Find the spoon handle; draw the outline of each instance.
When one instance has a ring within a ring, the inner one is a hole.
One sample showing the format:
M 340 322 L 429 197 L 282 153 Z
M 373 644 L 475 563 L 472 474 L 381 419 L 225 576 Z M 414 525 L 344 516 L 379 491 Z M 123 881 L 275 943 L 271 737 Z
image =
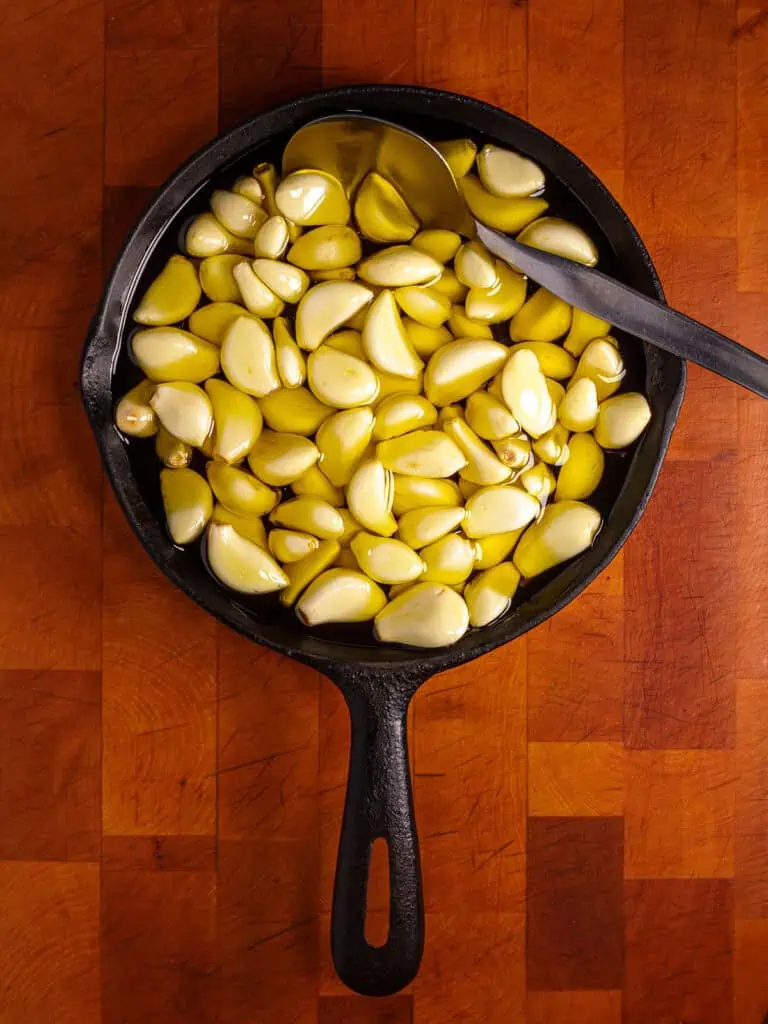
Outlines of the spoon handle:
M 768 360 L 714 330 L 655 300 L 648 297 L 592 268 L 524 245 L 477 223 L 477 236 L 488 250 L 563 300 L 653 345 L 705 368 L 748 389 L 763 398 L 768 398 Z

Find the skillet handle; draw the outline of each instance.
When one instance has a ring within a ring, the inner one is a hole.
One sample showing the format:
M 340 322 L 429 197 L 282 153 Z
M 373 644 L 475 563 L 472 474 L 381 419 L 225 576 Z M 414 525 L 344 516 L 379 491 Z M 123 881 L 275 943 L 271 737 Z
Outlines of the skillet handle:
M 356 674 L 347 678 L 343 670 L 333 678 L 344 694 L 351 716 L 351 743 L 348 784 L 340 838 L 332 907 L 331 942 L 333 960 L 338 974 L 346 986 L 363 995 L 382 996 L 397 992 L 413 979 L 421 962 L 424 939 L 423 899 L 417 834 L 415 827 L 407 746 L 407 710 L 412 694 L 424 676 L 418 679 L 398 678 L 397 673 Z M 389 866 L 389 932 L 385 946 L 371 947 L 365 937 L 368 875 L 372 843 L 381 837 L 387 842 Z

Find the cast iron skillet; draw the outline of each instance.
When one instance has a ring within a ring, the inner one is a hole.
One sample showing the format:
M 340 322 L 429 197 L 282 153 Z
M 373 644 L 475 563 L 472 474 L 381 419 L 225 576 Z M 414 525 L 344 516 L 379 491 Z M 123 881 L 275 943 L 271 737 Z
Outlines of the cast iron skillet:
M 373 85 L 338 89 L 305 97 L 262 114 L 222 136 L 193 156 L 163 187 L 126 242 L 111 275 L 85 345 L 81 371 L 82 397 L 112 485 L 129 523 L 156 564 L 186 594 L 221 621 L 254 640 L 322 671 L 341 689 L 350 712 L 352 729 L 349 776 L 334 889 L 331 940 L 334 963 L 341 978 L 350 988 L 369 995 L 387 995 L 406 985 L 418 970 L 423 948 L 423 902 L 407 755 L 406 710 L 415 690 L 434 674 L 466 662 L 522 635 L 568 603 L 609 563 L 636 524 L 652 491 L 683 398 L 685 363 L 628 337 L 619 340 L 628 369 L 627 386 L 645 391 L 654 412 L 649 428 L 632 452 L 610 457 L 605 479 L 593 499 L 606 519 L 595 545 L 577 560 L 521 589 L 512 610 L 492 626 L 469 633 L 453 647 L 431 651 L 374 644 L 368 626 L 304 628 L 272 599 L 242 599 L 223 589 L 206 570 L 197 551 L 174 547 L 164 530 L 157 467 L 151 444 L 125 443 L 112 424 L 113 404 L 140 376 L 125 354 L 133 307 L 153 276 L 177 246 L 180 232 L 191 215 L 205 208 L 210 191 L 267 158 L 278 163 L 286 139 L 304 122 L 326 114 L 357 110 L 401 123 L 433 139 L 469 136 L 478 141 L 491 140 L 526 153 L 546 169 L 552 210 L 583 225 L 600 247 L 600 268 L 649 295 L 664 297 L 647 251 L 624 213 L 600 182 L 571 152 L 537 129 L 499 109 L 463 96 L 421 88 Z M 388 842 L 390 875 L 390 928 L 386 945 L 372 948 L 364 937 L 368 865 L 371 843 L 381 836 Z

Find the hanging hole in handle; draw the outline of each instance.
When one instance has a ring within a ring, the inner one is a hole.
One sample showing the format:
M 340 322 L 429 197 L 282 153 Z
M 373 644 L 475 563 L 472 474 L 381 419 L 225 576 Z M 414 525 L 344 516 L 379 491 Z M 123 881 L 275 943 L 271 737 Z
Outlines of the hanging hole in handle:
M 367 889 L 365 928 L 365 938 L 369 945 L 375 947 L 382 947 L 386 945 L 389 935 L 389 893 L 390 889 L 389 868 L 389 847 L 385 837 L 379 837 L 373 841 L 370 850 Z

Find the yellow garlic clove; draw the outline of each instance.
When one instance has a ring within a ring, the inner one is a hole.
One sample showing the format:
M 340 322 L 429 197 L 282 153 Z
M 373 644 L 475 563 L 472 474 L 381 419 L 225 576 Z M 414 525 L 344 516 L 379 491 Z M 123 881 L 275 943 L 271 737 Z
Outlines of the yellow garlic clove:
M 467 465 L 460 470 L 462 478 L 479 485 L 501 484 L 511 476 L 511 469 L 499 460 L 494 454 L 480 439 L 462 418 L 456 416 L 444 423 L 443 428 L 446 434 L 453 439 L 467 459 Z
M 317 170 L 300 170 L 290 174 L 278 185 L 275 195 L 275 202 L 280 213 L 290 221 L 303 227 L 313 227 L 332 224 L 346 224 L 350 215 L 349 203 L 341 182 L 333 176 L 325 172 Z
M 199 267 L 199 278 L 203 293 L 214 303 L 235 303 L 240 302 L 240 290 L 232 274 L 233 267 L 243 261 L 240 255 L 224 254 L 203 259 Z
M 157 385 L 150 399 L 150 404 L 160 422 L 174 437 L 195 447 L 202 445 L 213 427 L 213 416 L 211 403 L 205 392 L 196 384 L 185 382 L 173 382 Z
M 226 382 L 218 379 L 213 379 L 206 382 L 205 389 L 211 401 L 213 412 L 215 435 L 213 450 L 214 457 L 230 464 L 239 461 L 247 455 L 260 435 L 262 428 L 262 415 L 258 405 L 253 398 Z
M 206 540 L 206 558 L 212 573 L 226 586 L 235 591 L 248 594 L 266 594 L 285 588 L 288 584 L 288 576 L 265 550 L 239 534 L 232 525 L 213 523 L 208 528 Z
M 305 233 L 292 245 L 286 257 L 289 262 L 308 271 L 327 271 L 351 267 L 361 259 L 361 244 L 358 234 L 349 226 L 336 224 L 315 228 Z
M 463 408 L 457 404 L 442 407 L 439 412 L 438 417 L 438 425 L 439 429 L 442 429 L 445 423 L 450 420 L 458 417 L 463 418 Z
M 598 416 L 598 399 L 597 388 L 593 379 L 589 377 L 582 377 L 574 382 L 560 401 L 557 412 L 559 422 L 569 431 L 578 432 L 584 432 L 592 430 L 595 426 Z
M 238 237 L 225 229 L 212 213 L 204 213 L 194 218 L 186 230 L 184 241 L 184 248 L 188 255 L 195 257 L 203 258 L 228 253 L 236 253 L 244 255 L 251 255 L 252 249 L 252 243 L 245 239 Z
M 259 205 L 263 205 L 265 198 L 265 193 L 263 188 L 259 181 L 252 176 L 240 176 L 235 182 L 232 187 L 232 191 L 248 198 Z
M 277 370 L 274 342 L 266 325 L 258 317 L 242 316 L 235 320 L 226 330 L 221 347 L 221 367 L 228 380 L 238 389 L 256 397 L 264 397 L 280 388 L 280 380 Z
M 299 496 L 308 495 L 320 498 L 340 510 L 344 504 L 345 498 L 343 490 L 333 485 L 322 472 L 316 463 L 305 471 L 291 486 L 294 495 Z
M 222 524 L 227 524 L 233 527 L 242 536 L 253 543 L 265 549 L 268 545 L 266 530 L 263 521 L 260 517 L 246 517 L 233 512 L 218 503 L 213 507 L 212 522 Z
M 418 230 L 420 224 L 395 186 L 376 171 L 370 171 L 363 180 L 357 193 L 354 206 L 355 218 L 362 234 L 371 241 L 380 243 L 408 242 Z
M 454 270 L 459 281 L 468 288 L 489 289 L 494 287 L 498 281 L 494 258 L 482 244 L 476 241 L 470 241 L 461 246 L 456 255 L 454 262 Z
M 460 305 L 454 305 L 448 321 L 448 326 L 453 335 L 458 339 L 465 339 L 470 338 L 488 340 L 493 340 L 493 334 L 491 328 L 487 323 L 471 320 L 466 314 L 465 308 Z
M 360 311 L 369 305 L 373 297 L 371 290 L 356 282 L 330 281 L 315 285 L 308 290 L 302 298 L 298 306 L 295 325 L 297 342 L 302 349 L 312 352 L 331 334 L 346 323 Z
M 227 301 L 217 301 L 200 307 L 189 317 L 188 326 L 190 332 L 220 347 L 227 329 L 239 317 L 249 315 L 243 305 Z M 237 257 L 238 262 L 242 262 L 241 258 Z
M 164 427 L 160 426 L 155 437 L 155 451 L 160 461 L 168 468 L 175 469 L 187 467 L 191 462 L 193 451 L 192 446 L 169 433 Z
M 361 525 L 357 522 L 347 508 L 340 508 L 339 511 L 344 523 L 344 531 L 339 541 L 343 546 L 348 545 L 352 538 L 362 529 Z M 355 559 L 354 565 L 349 567 L 356 568 L 357 564 Z
M 212 193 L 210 202 L 212 210 L 216 218 L 223 227 L 232 234 L 245 239 L 254 239 L 259 228 L 267 218 L 267 214 L 261 206 L 242 194 L 223 190 L 216 190 Z
M 409 286 L 394 290 L 394 296 L 398 304 L 405 314 L 415 321 L 428 327 L 435 329 L 441 326 L 449 317 L 451 313 L 451 303 L 448 298 L 428 287 Z
M 347 488 L 347 504 L 353 517 L 367 530 L 388 537 L 395 533 L 397 524 L 391 512 L 393 503 L 394 489 L 393 474 L 376 459 L 370 459 L 363 462 L 354 472 Z
M 150 380 L 157 382 L 183 381 L 198 383 L 215 374 L 219 367 L 219 351 L 217 347 L 187 331 L 174 327 L 156 327 L 139 330 L 131 337 L 131 349 L 134 360 Z
M 198 446 L 198 450 L 208 459 L 213 459 L 214 455 L 215 433 L 214 429 L 212 429 L 202 444 Z
M 476 553 L 475 568 L 479 570 L 485 570 L 504 562 L 511 553 L 525 529 L 524 527 L 516 530 L 488 535 L 475 541 Z
M 562 384 L 547 377 L 546 380 L 547 389 L 556 412 L 557 412 L 566 392 Z
M 253 261 L 252 268 L 257 277 L 282 301 L 293 304 L 297 303 L 309 286 L 309 278 L 305 271 L 290 264 L 271 258 L 258 258 Z
M 457 533 L 452 533 L 421 549 L 420 554 L 425 566 L 422 577 L 426 581 L 451 585 L 463 582 L 469 577 L 474 567 L 476 551 L 475 546 L 471 541 Z
M 326 419 L 317 432 L 315 440 L 321 455 L 320 469 L 334 487 L 344 487 L 349 483 L 356 468 L 366 452 L 374 427 L 374 414 L 370 408 L 364 407 L 339 412 Z
M 367 621 L 374 618 L 386 605 L 387 599 L 383 590 L 369 578 L 353 569 L 343 568 L 332 568 L 323 573 L 311 583 L 297 604 L 295 613 L 305 625 L 312 626 L 330 623 L 347 623 Z
M 570 435 L 568 430 L 561 423 L 556 423 L 551 429 L 532 442 L 532 447 L 535 455 L 545 463 L 549 465 L 562 466 L 567 463 L 569 456 L 568 440 Z
M 427 359 L 440 347 L 453 339 L 450 330 L 444 326 L 430 327 L 409 317 L 405 317 L 402 321 L 408 340 L 416 354 L 423 359 Z
M 195 310 L 202 293 L 195 265 L 182 255 L 172 255 L 158 276 L 149 286 L 134 313 L 133 318 L 136 322 L 148 326 L 164 326 L 180 322 L 188 317 Z
M 270 521 L 275 525 L 308 533 L 321 539 L 337 539 L 344 531 L 344 525 L 338 510 L 329 503 L 313 495 L 303 495 L 286 501 L 278 505 L 270 515 Z
M 628 392 L 601 402 L 594 432 L 594 436 L 599 445 L 608 450 L 620 449 L 631 445 L 644 431 L 651 419 L 651 409 L 645 397 L 640 393 Z
M 155 388 L 154 382 L 147 380 L 143 380 L 119 400 L 115 408 L 114 418 L 116 427 L 126 436 L 144 438 L 154 436 L 158 430 L 158 425 L 155 413 L 150 404 L 150 400 Z
M 460 476 L 459 483 L 459 488 L 462 495 L 465 500 L 472 496 L 476 491 L 480 489 L 480 485 L 471 482 Z
M 334 281 L 354 281 L 356 278 L 355 268 L 349 267 L 334 269 L 313 271 L 309 274 L 311 282 Z
M 269 550 L 280 563 L 288 564 L 298 561 L 317 549 L 321 543 L 315 536 L 297 531 L 281 529 L 274 529 L 269 533 L 268 544 Z
M 475 175 L 468 175 L 457 182 L 473 216 L 486 225 L 507 234 L 515 234 L 544 213 L 550 205 L 542 198 L 502 198 L 486 190 Z
M 524 471 L 519 475 L 519 483 L 527 492 L 537 499 L 543 508 L 555 490 L 556 482 L 554 474 L 545 462 L 540 462 Z
M 191 543 L 201 535 L 210 518 L 213 507 L 213 500 L 210 487 L 203 477 L 189 468 L 178 468 L 174 469 L 163 469 L 160 474 L 161 491 L 167 526 L 170 536 L 176 544 L 185 545 Z
M 432 257 L 440 263 L 445 264 L 453 260 L 462 242 L 461 237 L 457 232 L 445 229 L 427 229 L 418 232 L 411 241 L 411 246 Z
M 465 466 L 467 462 L 465 455 L 452 439 L 441 430 L 415 430 L 407 435 L 379 442 L 376 449 L 377 457 L 385 468 L 401 475 L 443 478 L 452 476 Z
M 379 641 L 419 647 L 432 648 L 450 645 L 456 642 L 466 633 L 469 623 L 468 611 L 463 598 L 448 586 L 435 583 L 419 583 L 409 587 L 391 600 L 375 619 L 375 635 Z
M 507 356 L 507 348 L 498 342 L 478 339 L 465 339 L 451 342 L 441 347 L 429 360 L 424 379 L 426 397 L 436 406 L 445 406 L 462 400 L 481 387 L 502 367 Z
M 235 514 L 249 518 L 259 517 L 271 511 L 276 505 L 278 498 L 277 493 L 247 472 L 241 469 L 221 463 L 210 461 L 206 466 L 208 481 L 218 501 Z
M 306 363 L 303 355 L 292 335 L 287 320 L 283 317 L 277 317 L 273 323 L 273 331 L 277 369 L 280 380 L 284 388 L 292 389 L 300 387 L 306 379 Z
M 503 374 L 503 370 L 496 374 L 487 387 L 487 393 L 500 401 L 503 401 L 503 396 L 501 386 L 501 381 Z
M 471 319 L 489 324 L 500 323 L 515 315 L 524 303 L 526 291 L 526 279 L 501 261 L 496 261 L 498 283 L 491 289 L 470 289 L 465 301 L 465 315 Z
M 569 443 L 570 453 L 568 460 L 559 473 L 555 490 L 555 500 L 582 500 L 587 498 L 594 492 L 601 480 L 604 472 L 605 459 L 602 449 L 591 434 L 576 434 Z
M 526 437 L 517 436 L 507 438 L 492 442 L 492 446 L 500 460 L 514 471 L 521 471 L 526 468 L 531 460 L 532 450 L 530 440 Z
M 468 424 L 480 438 L 491 441 L 504 439 L 518 433 L 520 429 L 519 425 L 503 401 L 483 391 L 476 391 L 467 398 L 465 409 L 465 417 Z
M 575 225 L 556 217 L 541 217 L 537 214 L 538 219 L 529 224 L 516 239 L 521 243 L 592 267 L 597 263 L 598 255 L 596 246 L 585 232 Z
M 468 608 L 470 625 L 476 628 L 487 626 L 509 610 L 520 581 L 520 573 L 511 563 L 502 563 L 481 573 L 467 584 L 464 593 L 464 599 Z
M 253 167 L 253 176 L 259 184 L 263 193 L 263 205 L 270 217 L 279 214 L 276 204 L 275 197 L 278 181 L 277 171 L 273 164 L 266 162 L 262 162 Z
M 361 570 L 375 582 L 389 585 L 414 581 L 420 577 L 425 567 L 421 559 L 412 548 L 400 540 L 382 537 L 366 532 L 358 532 L 349 545 Z
M 440 153 L 457 179 L 465 176 L 472 168 L 477 152 L 476 144 L 471 139 L 457 139 L 434 143 L 435 147 Z
M 621 355 L 617 348 L 606 339 L 595 339 L 584 350 L 569 384 L 569 388 L 573 387 L 578 380 L 586 376 L 594 381 L 597 391 L 598 399 L 601 403 L 617 391 L 625 374 L 625 369 Z
M 342 568 L 354 571 L 359 571 L 359 567 L 356 558 L 349 547 L 343 547 L 333 564 L 333 568 Z
M 359 359 L 365 361 L 367 357 L 362 343 L 362 335 L 360 331 L 352 329 L 345 328 L 329 336 L 322 344 L 326 346 L 348 354 L 354 356 Z
M 322 345 L 310 354 L 307 363 L 307 376 L 309 387 L 319 400 L 338 409 L 345 409 L 367 405 L 377 398 L 379 387 L 379 378 L 368 363 L 337 349 Z
M 277 433 L 270 430 L 264 430 L 255 442 L 248 455 L 248 463 L 254 475 L 264 483 L 274 487 L 281 487 L 293 483 L 319 459 L 319 450 L 307 437 L 288 433 Z
M 508 198 L 521 198 L 530 196 L 544 189 L 545 183 L 545 174 L 536 163 L 520 154 L 490 144 L 483 147 L 477 158 L 478 175 L 485 189 L 497 196 Z
M 458 506 L 462 505 L 462 495 L 456 483 L 450 480 L 413 476 L 394 475 L 394 497 L 392 509 L 396 516 L 401 516 L 410 511 L 427 507 Z
M 430 287 L 435 291 L 446 296 L 453 303 L 463 303 L 469 290 L 458 279 L 454 271 L 449 268 L 445 268 L 437 281 L 431 282 Z
M 289 584 L 280 595 L 280 601 L 284 606 L 289 607 L 293 605 L 301 593 L 307 588 L 310 583 L 334 563 L 340 552 L 341 548 L 337 540 L 322 540 L 316 549 L 297 562 L 289 564 L 286 568 Z
M 432 426 L 437 420 L 437 410 L 427 399 L 420 395 L 395 394 L 387 397 L 377 408 L 372 436 L 375 441 L 385 440 L 403 435 L 417 429 Z
M 505 532 L 522 528 L 536 518 L 540 510 L 539 502 L 523 489 L 513 485 L 482 487 L 466 501 L 466 517 L 463 524 L 464 533 L 471 539 L 481 538 L 490 534 Z
M 504 401 L 515 417 L 523 430 L 534 438 L 539 437 L 554 426 L 556 411 L 547 386 L 547 381 L 539 367 L 538 360 L 534 353 L 527 349 L 523 349 L 510 355 L 502 373 L 501 388 Z
M 269 217 L 259 228 L 254 239 L 254 255 L 259 257 L 277 260 L 282 257 L 289 243 L 289 225 L 285 218 L 280 214 Z
M 378 369 L 395 375 L 413 379 L 421 373 L 424 364 L 413 350 L 403 327 L 394 297 L 391 291 L 385 289 L 379 293 L 373 301 L 368 312 L 362 332 L 362 343 L 367 357 Z
M 374 404 L 374 410 L 388 397 L 395 394 L 403 394 L 416 395 L 421 394 L 423 387 L 423 373 L 419 372 L 418 376 L 414 378 L 409 378 L 378 370 L 379 386 L 378 398 Z
M 281 388 L 260 399 L 259 404 L 265 421 L 272 430 L 311 436 L 316 432 L 325 419 L 332 415 L 334 410 L 318 401 L 305 386 L 291 389 Z
M 414 509 L 402 515 L 398 523 L 398 534 L 400 539 L 411 548 L 417 550 L 436 541 L 455 530 L 463 521 L 465 514 L 464 508 L 456 506 L 437 506 Z
M 530 341 L 516 343 L 509 349 L 511 353 L 526 349 L 532 352 L 536 355 L 541 371 L 546 377 L 556 380 L 565 380 L 572 376 L 576 368 L 576 360 L 561 346 L 552 342 Z
M 509 333 L 511 341 L 552 342 L 561 337 L 568 331 L 572 318 L 572 307 L 543 288 L 539 288 L 524 304 L 511 320 L 509 327 Z
M 232 271 L 233 276 L 240 290 L 242 300 L 247 309 L 252 313 L 258 316 L 271 318 L 280 315 L 284 308 L 284 303 L 257 275 L 251 265 L 244 261 L 234 267 Z
M 607 335 L 610 329 L 610 324 L 584 311 L 574 307 L 572 313 L 572 320 L 569 332 L 563 344 L 565 349 L 578 359 L 589 342 L 595 339 Z
M 378 251 L 359 264 L 358 275 L 365 282 L 387 288 L 393 288 L 434 283 L 444 271 L 442 265 L 432 257 L 425 253 L 408 245 L 396 245 Z
M 531 578 L 587 550 L 592 544 L 601 524 L 600 514 L 590 506 L 577 501 L 557 501 L 546 507 L 540 519 L 529 527 L 521 537 L 513 556 L 513 563 L 524 577 Z

